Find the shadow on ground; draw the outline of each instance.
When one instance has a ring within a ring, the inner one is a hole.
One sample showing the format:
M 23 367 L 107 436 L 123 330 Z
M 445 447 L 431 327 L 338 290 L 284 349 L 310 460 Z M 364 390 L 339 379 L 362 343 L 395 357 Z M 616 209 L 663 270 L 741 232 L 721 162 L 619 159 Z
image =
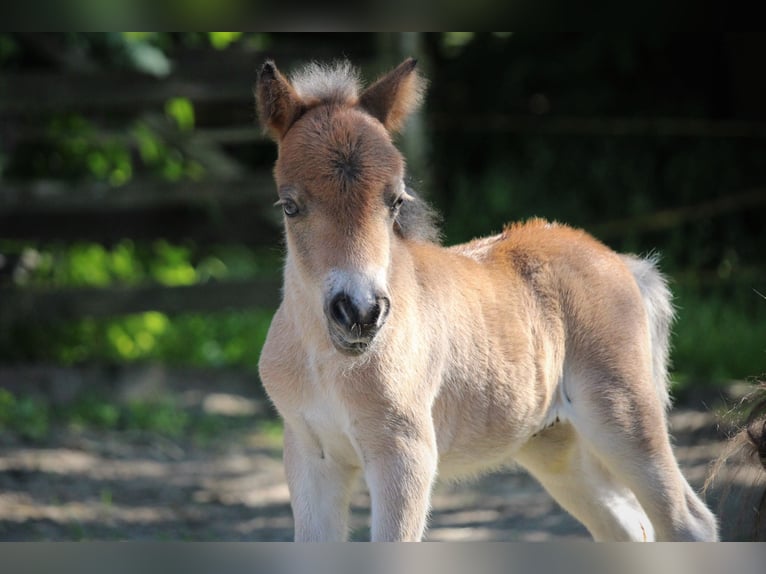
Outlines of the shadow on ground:
M 0 445 L 0 539 L 5 540 L 260 540 L 289 540 L 293 535 L 288 491 L 284 481 L 279 440 L 241 429 L 202 447 L 190 441 L 164 439 L 144 433 L 78 432 L 61 429 L 43 446 L 5 437 Z M 523 471 L 512 468 L 469 483 L 436 487 L 428 539 L 433 541 L 476 540 L 530 541 L 590 539 L 586 530 L 566 513 Z M 702 405 L 675 409 L 671 419 L 677 454 L 685 473 L 696 489 L 702 486 L 710 461 L 719 455 L 725 438 L 713 414 Z M 740 481 L 738 494 L 728 498 L 728 507 L 722 514 L 723 534 L 726 539 L 750 539 L 746 501 L 757 494 Z M 368 539 L 369 499 L 361 484 L 352 504 L 352 539 Z M 725 473 L 709 497 L 714 504 L 720 497 L 720 486 L 738 481 L 735 472 Z

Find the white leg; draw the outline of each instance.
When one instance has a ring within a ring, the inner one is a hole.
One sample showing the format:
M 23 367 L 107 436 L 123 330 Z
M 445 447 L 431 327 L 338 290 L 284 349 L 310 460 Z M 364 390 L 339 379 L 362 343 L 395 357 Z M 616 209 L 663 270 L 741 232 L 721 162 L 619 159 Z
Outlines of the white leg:
M 386 436 L 384 448 L 366 452 L 365 475 L 370 492 L 372 508 L 371 533 L 372 541 L 419 541 L 424 534 L 430 505 L 430 496 L 437 469 L 437 454 L 434 441 L 415 438 Z
M 630 488 L 651 520 L 658 540 L 680 541 L 685 540 L 713 541 L 718 539 L 716 519 L 691 488 L 681 473 L 671 447 L 662 410 L 659 403 L 645 401 L 646 393 L 654 392 L 651 386 L 621 384 L 612 379 L 599 385 L 574 384 L 567 387 L 571 398 L 572 424 L 591 452 L 618 481 Z M 610 393 L 596 393 L 595 388 L 610 388 Z
M 586 527 L 596 541 L 651 541 L 655 538 L 652 524 L 631 491 L 617 481 L 589 451 L 577 437 L 572 426 L 566 422 L 541 433 L 529 441 L 518 454 L 517 461 L 535 477 L 559 504 Z
M 345 462 L 334 459 L 331 454 L 322 452 L 321 448 L 313 437 L 301 435 L 286 424 L 284 439 L 284 461 L 287 480 L 290 491 L 295 527 L 295 540 L 306 542 L 331 541 L 343 541 L 347 539 L 349 505 L 354 480 L 359 470 Z

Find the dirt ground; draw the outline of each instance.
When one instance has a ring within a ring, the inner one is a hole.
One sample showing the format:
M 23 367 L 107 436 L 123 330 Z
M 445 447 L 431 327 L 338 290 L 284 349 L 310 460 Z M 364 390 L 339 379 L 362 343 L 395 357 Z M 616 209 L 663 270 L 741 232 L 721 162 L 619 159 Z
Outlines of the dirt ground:
M 122 432 L 95 433 L 60 430 L 44 446 L 6 437 L 0 441 L 0 540 L 243 540 L 260 541 L 291 540 L 292 526 L 288 492 L 283 475 L 279 440 L 250 430 L 231 433 L 202 447 L 192 441 L 163 439 L 151 434 Z M 511 469 L 468 483 L 436 487 L 428 541 L 509 541 L 588 540 L 587 530 L 563 511 L 524 471 Z M 713 413 L 699 401 L 677 407 L 670 418 L 677 454 L 685 474 L 696 489 L 703 483 L 710 462 L 720 454 L 724 437 Z M 369 499 L 361 483 L 352 505 L 352 539 L 368 538 Z M 732 517 L 743 508 L 740 498 L 730 497 L 729 508 L 722 516 L 722 532 L 725 539 L 747 539 L 750 531 Z M 737 480 L 733 473 L 725 474 L 720 484 Z M 720 491 L 712 492 L 714 502 Z

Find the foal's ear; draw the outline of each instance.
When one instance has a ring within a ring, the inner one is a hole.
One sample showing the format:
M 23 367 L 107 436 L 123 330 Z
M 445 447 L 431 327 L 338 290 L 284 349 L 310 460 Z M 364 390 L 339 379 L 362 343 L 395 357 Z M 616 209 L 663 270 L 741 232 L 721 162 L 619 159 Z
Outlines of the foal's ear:
M 359 105 L 366 111 L 376 118 L 391 132 L 395 132 L 399 130 L 410 113 L 416 109 L 422 99 L 425 83 L 415 69 L 417 61 L 410 57 L 393 70 L 379 79 L 362 93 L 359 99 Z
M 255 90 L 257 110 L 259 119 L 262 126 L 277 141 L 281 139 L 293 123 L 301 114 L 304 107 L 302 101 L 291 84 L 279 71 L 271 60 L 265 62 L 259 73 Z

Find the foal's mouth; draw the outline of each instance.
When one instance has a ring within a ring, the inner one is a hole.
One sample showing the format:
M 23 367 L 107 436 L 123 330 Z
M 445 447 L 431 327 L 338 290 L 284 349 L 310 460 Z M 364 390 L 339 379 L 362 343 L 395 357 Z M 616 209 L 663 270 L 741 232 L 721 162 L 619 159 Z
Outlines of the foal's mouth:
M 349 340 L 344 332 L 338 328 L 331 321 L 328 326 L 331 341 L 334 347 L 341 353 L 348 356 L 359 356 L 365 353 L 370 347 L 374 338 L 374 335 L 370 337 L 362 339 L 357 339 Z
M 357 342 L 353 343 L 334 343 L 336 349 L 343 354 L 349 356 L 359 356 L 365 353 L 369 349 L 370 343 L 362 342 Z

